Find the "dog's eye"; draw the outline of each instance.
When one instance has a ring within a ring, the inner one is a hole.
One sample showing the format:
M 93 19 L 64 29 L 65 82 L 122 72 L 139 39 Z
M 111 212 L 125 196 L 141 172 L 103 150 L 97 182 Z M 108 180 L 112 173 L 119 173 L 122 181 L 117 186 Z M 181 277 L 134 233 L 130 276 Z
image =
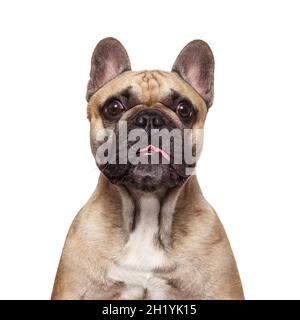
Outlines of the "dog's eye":
M 187 118 L 191 117 L 193 110 L 192 106 L 187 102 L 183 101 L 179 103 L 176 109 L 177 114 L 181 117 L 183 118 Z
M 113 117 L 117 116 L 124 111 L 124 108 L 122 104 L 119 100 L 114 100 L 109 103 L 109 104 L 104 107 L 104 114 L 108 116 L 109 117 Z

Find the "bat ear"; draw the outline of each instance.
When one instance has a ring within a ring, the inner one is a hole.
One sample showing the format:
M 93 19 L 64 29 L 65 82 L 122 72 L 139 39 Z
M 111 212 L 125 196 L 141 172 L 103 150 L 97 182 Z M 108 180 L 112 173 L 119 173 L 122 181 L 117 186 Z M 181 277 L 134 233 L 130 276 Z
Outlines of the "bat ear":
M 94 50 L 91 60 L 91 64 L 90 79 L 88 83 L 86 98 L 89 102 L 90 97 L 99 89 L 105 84 L 116 77 L 123 72 L 131 70 L 130 60 L 126 51 L 122 44 L 116 39 L 110 37 L 104 39 L 99 42 Z
M 193 87 L 201 96 L 205 100 L 208 109 L 212 105 L 213 101 L 214 93 L 214 59 L 213 54 L 210 48 L 207 43 L 201 40 L 194 40 L 186 45 L 182 50 L 178 56 L 171 70 L 176 73 Z

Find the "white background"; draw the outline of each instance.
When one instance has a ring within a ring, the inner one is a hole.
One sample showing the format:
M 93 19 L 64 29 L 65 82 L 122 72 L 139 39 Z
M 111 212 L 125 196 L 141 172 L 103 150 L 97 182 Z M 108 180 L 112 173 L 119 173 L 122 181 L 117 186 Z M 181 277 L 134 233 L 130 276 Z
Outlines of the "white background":
M 208 42 L 213 50 L 216 62 L 215 83 L 215 102 L 208 115 L 205 130 L 205 145 L 199 165 L 199 180 L 205 196 L 216 209 L 227 231 L 238 265 L 247 299 L 300 299 L 300 274 L 300 202 L 299 195 L 300 177 L 299 162 L 300 114 L 299 79 L 300 75 L 299 8 L 296 1 L 130 1 L 2 1 L 0 5 L 0 162 L 0 299 L 49 299 L 64 240 L 72 219 L 94 190 L 99 174 L 89 149 L 89 125 L 86 115 L 85 93 L 92 51 L 99 40 L 107 36 L 117 37 L 127 49 L 134 70 L 157 68 L 169 70 L 182 47 L 191 40 L 199 38 Z

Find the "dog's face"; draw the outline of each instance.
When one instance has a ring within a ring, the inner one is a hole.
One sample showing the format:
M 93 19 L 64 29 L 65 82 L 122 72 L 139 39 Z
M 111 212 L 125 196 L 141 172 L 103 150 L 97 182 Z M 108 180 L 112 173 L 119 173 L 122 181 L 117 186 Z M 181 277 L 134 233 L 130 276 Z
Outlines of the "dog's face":
M 98 43 L 93 53 L 90 77 L 87 94 L 88 106 L 88 117 L 91 123 L 90 136 L 91 148 L 97 164 L 102 173 L 113 183 L 124 184 L 128 186 L 146 191 L 154 191 L 163 187 L 169 188 L 183 184 L 193 171 L 202 146 L 203 128 L 207 112 L 213 101 L 213 83 L 214 61 L 211 50 L 205 42 L 198 40 L 189 43 L 181 52 L 177 58 L 171 72 L 166 72 L 157 70 L 136 72 L 131 71 L 129 59 L 124 47 L 116 39 L 106 38 Z M 185 154 L 190 150 L 192 151 L 190 157 Z

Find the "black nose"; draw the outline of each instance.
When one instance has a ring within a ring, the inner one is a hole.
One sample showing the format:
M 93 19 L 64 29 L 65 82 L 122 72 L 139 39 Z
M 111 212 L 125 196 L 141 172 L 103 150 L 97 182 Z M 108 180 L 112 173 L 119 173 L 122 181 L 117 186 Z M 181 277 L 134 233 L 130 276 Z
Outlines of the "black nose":
M 138 114 L 135 120 L 135 124 L 140 127 L 147 130 L 149 129 L 153 129 L 158 128 L 158 129 L 162 128 L 166 124 L 164 119 L 160 113 L 161 112 L 159 112 L 155 110 L 145 110 L 147 111 L 143 111 Z

